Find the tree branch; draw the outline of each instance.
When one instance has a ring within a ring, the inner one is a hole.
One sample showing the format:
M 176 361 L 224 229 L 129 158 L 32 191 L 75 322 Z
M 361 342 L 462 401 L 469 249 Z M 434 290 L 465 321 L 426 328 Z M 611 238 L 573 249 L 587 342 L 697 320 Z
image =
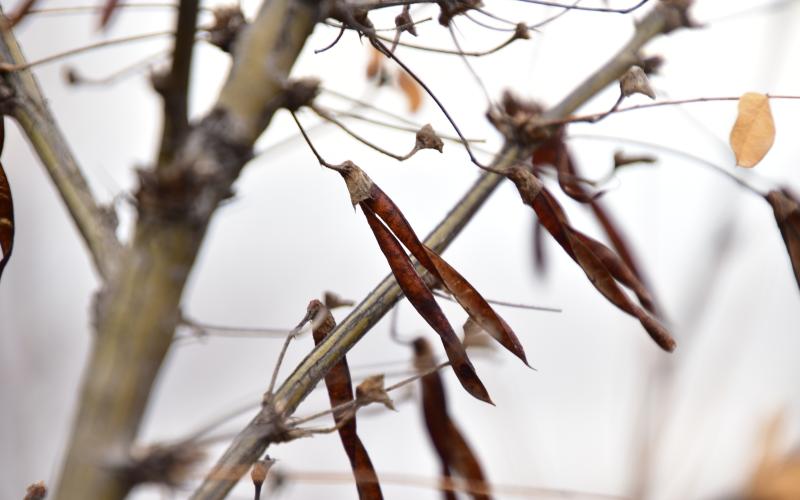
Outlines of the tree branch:
M 155 381 L 181 318 L 179 306 L 184 288 L 211 219 L 221 201 L 230 196 L 231 187 L 246 162 L 252 157 L 252 145 L 269 123 L 275 111 L 285 102 L 284 91 L 290 69 L 320 16 L 318 3 L 301 0 L 265 0 L 252 24 L 239 33 L 233 49 L 233 65 L 217 101 L 210 112 L 179 139 L 170 161 L 160 163 L 156 169 L 139 171 L 140 186 L 136 194 L 138 217 L 130 245 L 124 250 L 117 271 L 99 293 L 96 302 L 94 344 L 87 363 L 77 412 L 55 498 L 64 500 L 81 499 L 116 500 L 125 497 L 137 480 L 130 454 Z
M 192 500 L 215 500 L 224 498 L 251 464 L 257 460 L 270 444 L 280 440 L 286 429 L 284 421 L 324 376 L 330 367 L 345 355 L 392 307 L 403 295 L 393 276 L 389 275 L 300 363 L 271 399 L 234 440 L 194 494 Z M 564 118 L 608 85 L 619 79 L 631 65 L 638 61 L 638 52 L 652 38 L 676 28 L 678 8 L 659 3 L 647 16 L 638 23 L 633 37 L 609 62 L 592 74 L 561 102 L 542 116 L 544 121 Z M 438 253 L 443 251 L 460 232 L 488 198 L 504 177 L 486 171 L 426 239 L 424 243 Z M 528 161 L 532 149 L 507 142 L 502 151 L 492 163 L 493 170 L 501 171 L 516 163 Z
M 159 153 L 159 164 L 163 165 L 170 161 L 178 146 L 180 141 L 188 130 L 188 101 L 189 81 L 198 13 L 199 0 L 180 0 L 179 9 L 177 18 L 171 69 L 165 80 L 156 88 L 162 95 L 164 100 L 163 127 L 161 143 Z
M 112 210 L 98 205 L 78 164 L 48 107 L 35 78 L 28 69 L 3 74 L 0 81 L 0 108 L 3 114 L 9 114 L 15 118 L 36 152 L 59 193 L 89 250 L 98 273 L 106 279 L 111 275 L 117 261 L 120 245 L 115 235 L 116 217 Z M 27 63 L 11 30 L 3 27 L 0 34 L 0 56 L 4 62 L 16 66 L 21 66 Z

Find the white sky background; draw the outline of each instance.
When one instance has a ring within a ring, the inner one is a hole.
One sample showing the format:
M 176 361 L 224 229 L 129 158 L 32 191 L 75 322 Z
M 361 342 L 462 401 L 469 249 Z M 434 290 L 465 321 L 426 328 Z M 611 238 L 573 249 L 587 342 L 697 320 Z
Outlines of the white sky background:
M 786 446 L 796 443 L 800 410 L 800 294 L 769 205 L 724 178 L 680 157 L 658 153 L 659 164 L 623 170 L 605 198 L 628 238 L 669 317 L 680 347 L 672 356 L 659 351 L 637 323 L 604 300 L 570 259 L 548 239 L 549 272 L 545 280 L 533 272 L 530 245 L 533 216 L 511 185 L 503 185 L 446 253 L 446 258 L 488 298 L 563 307 L 561 314 L 499 309 L 522 340 L 535 373 L 504 352 L 476 359 L 477 368 L 498 407 L 490 407 L 469 397 L 446 371 L 451 409 L 493 483 L 629 495 L 644 472 L 647 499 L 715 498 L 740 488 L 759 455 L 762 427 L 781 410 L 787 415 Z M 328 289 L 359 301 L 389 270 L 360 212 L 354 213 L 340 176 L 320 168 L 307 148 L 296 139 L 249 164 L 236 186 L 237 195 L 214 220 L 184 298 L 185 313 L 201 321 L 228 325 L 290 327 L 302 316 L 308 301 Z M 98 283 L 84 248 L 48 178 L 11 121 L 2 161 L 12 184 L 17 222 L 15 249 L 0 287 L 0 497 L 20 499 L 26 485 L 39 479 L 55 482 L 91 337 L 91 297 Z M 651 44 L 645 52 L 664 55 L 666 64 L 652 83 L 661 97 L 733 96 L 750 91 L 800 95 L 799 1 L 725 20 L 725 16 L 769 2 L 700 0 L 694 12 L 706 29 L 676 32 Z M 37 68 L 40 83 L 95 192 L 106 201 L 135 187 L 133 167 L 147 165 L 157 148 L 160 103 L 143 75 L 103 88 L 66 86 L 61 75 L 65 63 L 98 77 L 165 46 L 164 40 L 108 48 Z M 143 443 L 180 437 L 236 406 L 261 400 L 280 344 L 278 340 L 211 339 L 174 348 L 166 362 L 143 426 Z M 493 97 L 507 87 L 552 105 L 626 42 L 632 28 L 631 16 L 574 12 L 494 56 L 472 61 Z M 332 127 L 312 131 L 314 143 L 328 161 L 355 160 L 397 202 L 420 236 L 428 233 L 479 174 L 462 149 L 449 143 L 443 155 L 427 150 L 401 165 L 373 153 Z M 624 113 L 594 125 L 573 125 L 571 133 L 623 137 L 662 144 L 708 159 L 734 172 L 733 156 L 726 145 L 737 104 L 725 102 Z M 359 418 L 359 431 L 379 472 L 432 476 L 438 469 L 415 401 L 400 403 L 398 413 L 380 412 Z M 18 29 L 21 44 L 30 60 L 107 37 L 171 29 L 168 10 L 123 10 L 108 35 L 96 32 L 96 15 L 34 17 Z M 499 144 L 499 138 L 483 117 L 487 102 L 459 58 L 399 49 L 398 54 L 432 87 L 467 135 Z M 296 66 L 295 76 L 320 76 L 325 86 L 355 96 L 374 95 L 363 75 L 369 52 L 352 32 L 327 53 L 312 53 L 332 41 L 337 30 L 319 26 Z M 800 101 L 772 102 L 778 133 L 774 148 L 754 172 L 734 171 L 764 189 L 780 181 L 800 190 L 797 131 L 800 127 Z M 338 437 L 329 434 L 269 448 L 285 471 L 349 471 Z M 355 377 L 376 371 L 356 367 L 386 362 L 386 373 L 404 369 L 411 352 L 388 339 L 388 321 L 381 321 L 348 356 Z M 200 117 L 213 101 L 227 68 L 227 55 L 199 43 L 193 83 L 192 114 Z M 572 143 L 581 168 L 590 177 L 602 177 L 610 168 L 613 151 L 646 152 L 646 148 L 576 138 Z M 353 485 L 290 483 L 282 498 L 354 498 Z M 487 0 L 487 9 L 511 19 L 536 22 L 558 11 L 508 0 Z M 464 49 L 489 48 L 507 37 L 458 19 Z M 359 128 L 377 142 L 400 154 L 409 149 L 414 137 L 371 127 Z M 288 116 L 279 112 L 259 148 L 297 134 Z M 400 326 L 405 335 L 433 335 L 407 303 L 401 303 Z M 575 226 L 597 236 L 600 232 L 584 208 L 559 195 Z M 383 484 L 387 498 L 439 498 L 437 491 Z M 435 21 L 420 25 L 420 42 L 449 47 L 448 35 Z M 412 119 L 451 132 L 432 100 Z M 284 375 L 309 351 L 312 339 L 303 336 L 288 352 Z M 377 104 L 402 113 L 406 104 L 397 90 L 380 90 Z M 613 104 L 618 91 L 613 85 L 582 109 L 601 112 Z M 326 405 L 325 391 L 316 391 L 296 414 L 308 414 Z M 443 304 L 454 325 L 464 322 L 458 306 Z M 162 490 L 141 487 L 133 498 L 159 498 Z M 128 234 L 131 211 L 122 202 L 122 235 Z M 395 11 L 372 19 L 379 26 L 391 26 Z M 721 258 L 716 249 L 726 234 L 731 245 Z M 248 480 L 237 490 L 238 498 L 252 497 Z M 42 6 L 79 5 L 73 1 L 51 1 Z M 419 16 L 438 16 L 438 8 L 428 7 Z M 224 427 L 227 432 L 242 428 L 240 419 Z M 310 126 L 316 119 L 304 112 L 300 118 Z M 254 13 L 257 2 L 246 2 L 245 11 Z M 223 448 L 208 452 L 215 461 Z

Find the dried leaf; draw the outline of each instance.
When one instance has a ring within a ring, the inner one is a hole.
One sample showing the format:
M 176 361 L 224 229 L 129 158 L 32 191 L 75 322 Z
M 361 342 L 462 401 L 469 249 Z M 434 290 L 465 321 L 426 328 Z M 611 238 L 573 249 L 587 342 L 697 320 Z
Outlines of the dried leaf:
M 378 374 L 366 378 L 356 387 L 356 396 L 359 401 L 367 404 L 375 402 L 380 403 L 392 410 L 396 409 L 384 386 L 384 374 Z
M 525 364 L 529 366 L 524 350 L 518 338 L 509 326 L 492 308 L 470 283 L 445 261 L 433 251 L 426 247 L 428 255 L 444 285 L 474 321 L 509 351 L 522 360 Z
M 625 98 L 637 93 L 645 95 L 655 100 L 655 93 L 650 85 L 648 78 L 644 70 L 638 66 L 632 66 L 623 76 L 619 81 L 621 93 Z
M 338 432 L 342 443 L 351 465 L 360 499 L 365 500 L 382 499 L 382 493 L 376 472 L 367 452 L 357 433 L 356 415 L 347 410 L 340 410 L 333 413 L 334 422 L 340 426 Z M 353 401 L 352 381 L 346 357 L 342 357 L 340 361 L 333 366 L 325 376 L 325 381 L 331 406 L 335 407 Z M 315 320 L 312 332 L 315 345 L 319 344 L 335 328 L 335 321 L 328 308 L 317 300 L 312 300 L 308 306 L 307 311 Z M 391 402 L 384 390 L 383 394 L 387 401 L 379 400 L 391 408 Z M 369 393 L 374 402 L 374 394 Z M 383 384 L 381 375 L 380 388 Z M 321 320 L 315 319 L 322 316 Z
M 430 124 L 425 124 L 416 134 L 415 149 L 419 150 L 426 149 L 434 149 L 440 152 L 443 152 L 444 143 L 440 137 L 435 132 Z
M 381 73 L 383 66 L 383 61 L 384 55 L 376 49 L 371 47 L 370 52 L 370 56 L 368 64 L 366 70 L 366 75 L 368 79 L 375 79 Z
M 743 95 L 739 99 L 737 119 L 730 134 L 730 144 L 736 157 L 736 164 L 743 167 L 751 168 L 760 162 L 773 145 L 775 136 L 775 128 L 768 97 L 763 94 L 750 92 Z
M 13 247 L 15 228 L 14 219 L 13 202 L 8 179 L 0 162 L 0 279 L 7 263 L 10 259 Z M 1 154 L 4 142 L 4 122 L 0 117 L 0 152 Z
M 478 399 L 491 403 L 491 400 L 467 356 L 463 346 L 435 300 L 431 291 L 416 271 L 411 261 L 395 237 L 377 217 L 370 206 L 366 202 L 361 204 L 362 209 L 381 249 L 384 254 L 397 281 L 409 301 L 426 321 L 439 335 L 454 371 L 462 386 L 471 394 Z
M 762 457 L 750 480 L 743 498 L 745 500 L 795 500 L 800 497 L 800 454 L 796 450 L 787 454 L 779 453 L 779 438 L 784 425 L 784 414 L 779 414 L 768 422 L 764 432 Z
M 438 371 L 434 371 L 421 378 L 423 413 L 427 431 L 441 464 L 443 477 L 449 478 L 452 473 L 467 481 L 472 498 L 479 500 L 488 500 L 490 490 L 478 460 L 449 414 L 447 407 L 445 389 Z M 428 371 L 436 367 L 436 362 L 429 343 L 423 338 L 419 338 L 414 341 L 415 365 L 420 372 Z M 452 492 L 444 491 L 445 498 L 456 498 Z
M 542 224 L 576 263 L 582 268 L 592 284 L 611 302 L 625 312 L 637 318 L 654 341 L 665 350 L 672 351 L 676 344 L 664 326 L 654 317 L 633 302 L 620 287 L 618 282 L 632 289 L 644 306 L 652 308 L 652 299 L 627 265 L 607 247 L 571 227 L 560 205 L 533 173 L 526 169 L 518 167 L 509 171 L 509 177 L 515 184 L 524 202 L 535 210 Z
M 800 200 L 796 197 L 787 189 L 769 191 L 765 198 L 769 202 L 773 209 L 775 218 L 790 257 L 798 287 L 800 287 Z
M 405 96 L 408 104 L 408 108 L 411 113 L 417 112 L 421 107 L 423 100 L 423 94 L 420 85 L 410 76 L 405 72 L 399 72 L 397 79 L 397 83 L 399 88 Z

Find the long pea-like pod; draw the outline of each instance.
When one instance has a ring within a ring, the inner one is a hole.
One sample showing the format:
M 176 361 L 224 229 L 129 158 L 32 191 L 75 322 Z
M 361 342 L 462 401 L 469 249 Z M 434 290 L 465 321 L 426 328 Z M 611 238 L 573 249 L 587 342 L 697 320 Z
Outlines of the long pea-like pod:
M 493 309 L 489 304 L 469 282 L 440 256 L 425 246 L 418 237 L 400 209 L 386 193 L 382 190 L 357 166 L 349 164 L 344 175 L 351 193 L 361 193 L 358 203 L 369 208 L 377 217 L 381 219 L 396 237 L 420 263 L 431 274 L 453 295 L 456 300 L 475 321 L 507 349 L 528 365 L 523 347 L 511 328 Z
M 410 259 L 403 249 L 399 242 L 366 204 L 360 204 L 382 252 L 386 258 L 393 274 L 408 300 L 425 320 L 439 335 L 453 369 L 462 386 L 473 396 L 488 403 L 493 404 L 487 391 L 478 377 L 472 364 L 469 360 L 462 344 L 436 301 L 431 291 L 416 271 Z
M 413 342 L 415 366 L 419 372 L 431 372 L 420 379 L 424 420 L 429 437 L 439 459 L 443 477 L 449 481 L 452 473 L 466 481 L 470 495 L 476 500 L 490 500 L 490 489 L 479 461 L 448 412 L 445 389 L 439 372 L 435 370 L 436 361 L 429 343 L 423 338 L 418 338 Z M 445 500 L 455 499 L 454 493 L 446 487 L 443 491 Z
M 350 462 L 360 500 L 379 500 L 383 498 L 377 474 L 366 450 L 357 433 L 356 415 L 352 413 L 353 409 L 334 411 L 333 416 L 335 422 L 339 427 L 338 432 L 345 451 Z M 324 378 L 331 406 L 336 407 L 354 400 L 351 377 L 346 357 L 344 357 L 331 368 Z M 336 324 L 334 319 L 327 307 L 318 300 L 312 300 L 308 306 L 309 316 L 314 318 L 314 324 L 312 332 L 315 345 L 319 344 L 332 331 Z
M 800 288 L 800 200 L 787 189 L 769 191 L 765 198 L 772 206 L 775 218 L 788 252 L 798 286 Z
M 619 282 L 631 288 L 645 307 L 653 305 L 649 295 L 630 269 L 616 254 L 601 243 L 575 230 L 570 224 L 561 206 L 538 178 L 531 171 L 518 167 L 510 170 L 508 176 L 516 186 L 523 201 L 534 209 L 542 224 L 568 254 L 583 270 L 596 289 L 611 302 L 625 312 L 637 318 L 650 336 L 663 349 L 669 351 L 675 350 L 676 343 L 665 327 L 647 311 L 633 302 L 621 288 Z
M 0 278 L 4 269 L 11 256 L 13 246 L 15 230 L 13 203 L 9 182 L 4 170 L 1 162 L 0 165 Z M 5 135 L 4 132 L 4 123 L 2 117 L 0 117 L 0 153 L 2 153 Z

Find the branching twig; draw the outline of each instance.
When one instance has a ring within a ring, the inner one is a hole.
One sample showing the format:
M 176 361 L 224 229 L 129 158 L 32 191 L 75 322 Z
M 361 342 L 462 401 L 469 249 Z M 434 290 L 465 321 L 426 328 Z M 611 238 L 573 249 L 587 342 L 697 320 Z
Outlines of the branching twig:
M 233 474 L 252 464 L 279 435 L 283 426 L 276 418 L 287 418 L 334 364 L 340 360 L 385 313 L 389 311 L 403 294 L 394 278 L 390 276 L 382 281 L 298 366 L 276 392 L 271 405 L 267 405 L 235 439 L 192 497 L 196 500 L 222 499 L 238 480 L 241 474 Z M 642 47 L 654 37 L 674 27 L 669 25 L 669 12 L 663 7 L 657 7 L 640 21 L 633 37 L 609 62 L 592 74 L 560 103 L 542 116 L 546 120 L 560 119 L 567 116 L 609 84 L 617 80 L 638 60 L 637 55 Z M 504 178 L 486 171 L 424 242 L 434 251 L 440 254 L 460 232 Z M 491 166 L 501 171 L 514 163 L 529 157 L 531 149 L 508 143 Z
M 58 191 L 89 250 L 98 273 L 105 278 L 112 274 L 118 257 L 120 246 L 115 234 L 116 218 L 112 211 L 98 205 L 79 166 L 55 121 L 32 73 L 26 69 L 3 75 L 0 86 L 5 88 L 9 97 L 1 104 L 4 113 L 12 115 L 20 124 Z M 4 64 L 16 67 L 28 67 L 11 29 L 3 29 L 1 34 L 0 53 Z

